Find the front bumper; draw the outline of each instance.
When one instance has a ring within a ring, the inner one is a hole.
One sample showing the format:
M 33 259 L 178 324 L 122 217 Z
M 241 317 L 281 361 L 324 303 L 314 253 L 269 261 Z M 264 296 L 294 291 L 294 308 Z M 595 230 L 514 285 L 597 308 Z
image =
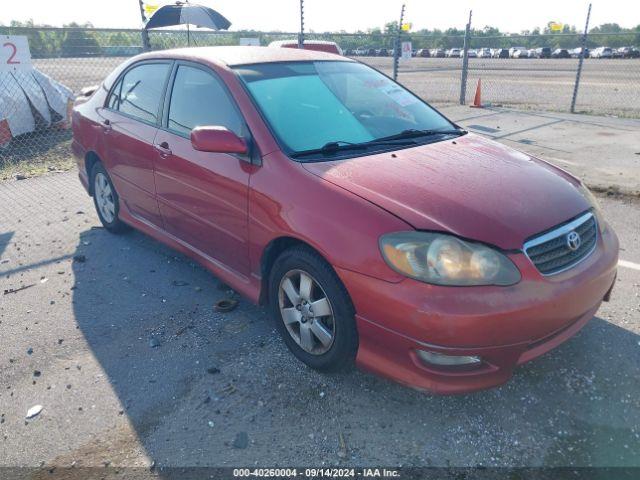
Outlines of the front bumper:
M 583 327 L 594 314 L 615 280 L 618 252 L 618 239 L 608 226 L 605 233 L 599 236 L 597 247 L 589 257 L 568 271 L 546 277 L 542 276 L 522 253 L 509 256 L 522 272 L 522 281 L 511 287 L 447 287 L 430 285 L 409 279 L 396 283 L 391 283 L 342 269 L 336 269 L 350 294 L 357 312 L 356 318 L 360 342 L 356 362 L 363 368 L 415 388 L 443 394 L 464 393 L 500 385 L 510 378 L 516 366 L 547 352 L 572 336 Z M 419 349 L 442 354 L 480 356 L 483 363 L 471 368 L 453 368 L 428 365 L 415 354 Z

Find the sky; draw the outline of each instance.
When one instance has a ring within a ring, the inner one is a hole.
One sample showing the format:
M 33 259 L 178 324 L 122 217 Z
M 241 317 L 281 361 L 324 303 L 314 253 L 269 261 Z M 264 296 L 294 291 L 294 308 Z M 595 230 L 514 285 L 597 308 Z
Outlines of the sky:
M 479 28 L 489 25 L 494 26 L 505 32 L 518 32 L 544 26 L 551 20 L 576 26 L 579 30 L 583 30 L 588 4 L 587 0 L 522 0 L 449 0 L 436 2 L 432 0 L 406 0 L 406 20 L 413 24 L 413 29 L 432 28 L 445 29 L 451 27 L 464 28 L 469 10 L 473 10 L 472 26 Z M 23 0 L 10 2 L 10 8 L 0 9 L 0 23 L 7 25 L 11 20 L 27 20 L 31 18 L 37 23 L 44 23 L 57 26 L 74 21 L 81 23 L 89 21 L 97 27 L 118 28 L 139 28 L 141 24 L 138 0 Z M 318 32 L 343 30 L 349 32 L 375 27 L 383 27 L 386 22 L 397 20 L 403 0 L 305 0 L 305 29 Z M 266 31 L 299 31 L 299 0 L 196 0 L 196 2 L 216 9 L 232 22 L 231 30 L 252 29 Z M 640 24 L 640 0 L 594 0 L 590 25 L 595 26 L 604 23 L 617 23 L 624 27 L 632 27 Z M 162 0 L 146 0 L 150 3 L 170 3 Z

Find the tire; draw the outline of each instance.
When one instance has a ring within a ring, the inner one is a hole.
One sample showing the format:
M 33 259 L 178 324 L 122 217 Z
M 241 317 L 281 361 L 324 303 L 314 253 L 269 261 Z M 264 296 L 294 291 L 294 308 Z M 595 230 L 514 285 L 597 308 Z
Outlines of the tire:
M 93 167 L 91 173 L 91 182 L 93 195 L 94 205 L 99 218 L 103 226 L 109 231 L 117 234 L 125 232 L 130 229 L 126 224 L 119 219 L 119 197 L 109 175 L 101 162 L 96 162 Z M 105 209 L 107 203 L 111 205 L 111 208 Z M 108 186 L 109 196 L 106 195 Z
M 358 348 L 358 335 L 354 318 L 355 310 L 344 286 L 330 265 L 319 255 L 308 247 L 298 246 L 284 251 L 276 260 L 271 270 L 269 278 L 269 305 L 278 329 L 289 350 L 300 360 L 313 369 L 324 372 L 346 371 L 352 368 Z M 296 287 L 300 302 L 304 303 L 301 292 L 302 273 L 312 280 L 311 296 L 306 306 L 301 303 L 301 309 L 297 310 L 284 286 L 287 279 Z M 302 329 L 310 329 L 314 347 L 313 351 L 309 351 L 309 345 L 307 335 L 303 335 Z M 319 326 L 333 335 L 330 344 L 326 343 L 326 335 Z M 328 300 L 330 315 L 321 315 L 328 311 L 323 298 Z M 308 307 L 316 306 L 316 312 L 309 313 Z M 297 323 L 290 319 L 294 316 L 299 319 Z M 319 337 L 316 332 L 323 333 Z M 285 316 L 290 321 L 285 322 Z M 305 343 L 307 348 L 302 348 Z

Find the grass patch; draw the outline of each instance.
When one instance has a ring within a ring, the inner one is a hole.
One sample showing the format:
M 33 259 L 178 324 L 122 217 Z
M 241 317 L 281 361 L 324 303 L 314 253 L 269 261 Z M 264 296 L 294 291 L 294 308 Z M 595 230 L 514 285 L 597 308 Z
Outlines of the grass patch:
M 74 167 L 75 161 L 70 149 L 71 139 L 71 130 L 55 130 L 49 129 L 22 135 L 12 139 L 8 145 L 0 149 L 0 180 L 19 179 L 37 176 L 53 171 L 66 171 Z

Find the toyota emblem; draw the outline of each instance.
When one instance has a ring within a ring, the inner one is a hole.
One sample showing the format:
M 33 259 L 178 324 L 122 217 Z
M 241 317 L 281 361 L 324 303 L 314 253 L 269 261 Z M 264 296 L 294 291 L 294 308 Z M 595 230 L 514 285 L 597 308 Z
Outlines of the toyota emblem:
M 570 251 L 575 251 L 580 247 L 581 243 L 581 239 L 580 235 L 576 232 L 572 231 L 567 234 L 566 239 L 566 244 Z

